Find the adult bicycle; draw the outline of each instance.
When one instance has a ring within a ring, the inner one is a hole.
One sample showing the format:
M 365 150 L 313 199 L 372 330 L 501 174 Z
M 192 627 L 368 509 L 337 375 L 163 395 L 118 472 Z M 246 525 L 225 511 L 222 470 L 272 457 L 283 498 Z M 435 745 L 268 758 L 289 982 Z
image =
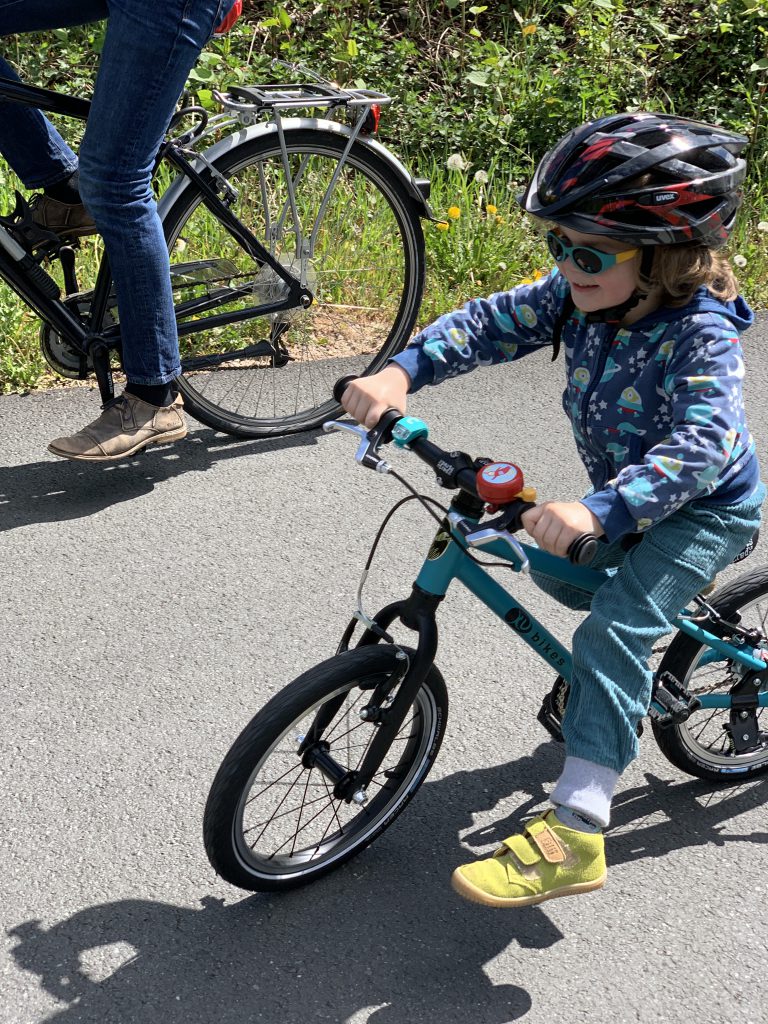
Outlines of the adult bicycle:
M 515 596 L 492 577 L 487 562 L 479 560 L 473 549 L 481 549 L 518 574 L 532 569 L 591 594 L 606 580 L 606 573 L 587 567 L 599 541 L 586 533 L 573 542 L 566 560 L 519 541 L 514 535 L 521 527 L 521 515 L 535 499 L 516 466 L 444 450 L 430 441 L 425 423 L 390 410 L 372 431 L 343 422 L 327 423 L 327 429 L 351 431 L 360 438 L 356 458 L 360 465 L 401 478 L 383 458 L 379 448 L 391 436 L 396 446 L 413 452 L 435 471 L 442 486 L 458 492 L 448 509 L 435 513 L 433 501 L 415 494 L 441 523 L 409 595 L 368 617 L 360 600 L 335 656 L 306 671 L 277 694 L 252 719 L 227 753 L 212 784 L 204 814 L 204 842 L 211 864 L 226 881 L 247 890 L 286 890 L 312 881 L 344 863 L 381 835 L 415 795 L 436 759 L 446 728 L 448 697 L 445 681 L 435 664 L 437 645 L 436 613 L 453 580 L 461 582 L 559 675 L 538 717 L 556 738 L 572 669 L 571 653 Z M 745 573 L 707 597 L 700 593 L 675 621 L 676 632 L 654 676 L 649 715 L 657 744 L 669 761 L 684 772 L 703 779 L 737 783 L 768 771 L 768 566 Z M 392 634 L 395 624 L 415 633 L 415 643 L 405 644 Z M 360 625 L 363 629 L 354 647 L 349 645 Z M 489 502 L 494 509 L 483 523 Z
M 178 383 L 187 410 L 204 424 L 236 436 L 252 438 L 288 434 L 317 427 L 340 410 L 329 394 L 340 373 L 372 374 L 408 341 L 421 302 L 426 268 L 421 218 L 430 217 L 428 180 L 413 178 L 400 161 L 374 137 L 381 109 L 391 99 L 375 90 L 340 88 L 311 75 L 309 83 L 238 86 L 212 94 L 221 109 L 216 113 L 188 103 L 175 113 L 153 168 L 158 207 L 169 249 L 182 370 Z M 0 276 L 41 319 L 41 349 L 52 368 L 64 377 L 82 379 L 95 374 L 104 403 L 114 396 L 112 370 L 120 351 L 120 323 L 108 261 L 101 256 L 93 287 L 83 287 L 78 278 L 77 241 L 60 237 L 35 226 L 27 202 L 17 193 L 15 211 L 0 218 Z M 0 78 L 0 100 L 30 105 L 49 113 L 86 120 L 91 106 L 86 100 Z

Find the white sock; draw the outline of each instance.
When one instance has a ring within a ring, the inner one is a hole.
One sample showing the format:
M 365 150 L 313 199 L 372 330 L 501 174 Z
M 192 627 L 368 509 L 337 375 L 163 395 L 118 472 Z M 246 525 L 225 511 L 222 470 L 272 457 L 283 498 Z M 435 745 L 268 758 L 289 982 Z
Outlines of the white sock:
M 614 789 L 619 777 L 619 773 L 605 766 L 576 757 L 567 756 L 562 773 L 551 795 L 552 802 L 583 814 L 588 818 L 603 827 L 607 827 L 610 819 L 610 808 Z

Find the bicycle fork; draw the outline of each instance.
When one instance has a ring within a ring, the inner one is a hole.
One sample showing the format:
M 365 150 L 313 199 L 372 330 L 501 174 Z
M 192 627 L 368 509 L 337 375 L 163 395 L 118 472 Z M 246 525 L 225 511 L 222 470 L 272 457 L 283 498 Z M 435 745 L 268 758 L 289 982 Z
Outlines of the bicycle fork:
M 414 585 L 413 592 L 407 599 L 388 605 L 377 614 L 361 636 L 358 647 L 369 646 L 388 638 L 387 628 L 397 619 L 418 634 L 417 650 L 412 657 L 399 647 L 397 655 L 398 668 L 372 689 L 370 699 L 360 711 L 361 720 L 375 724 L 376 730 L 358 769 L 352 770 L 339 764 L 329 753 L 329 746 L 321 737 L 343 704 L 346 694 L 327 702 L 320 708 L 308 733 L 301 742 L 298 752 L 305 767 L 318 769 L 333 785 L 333 793 L 336 798 L 362 805 L 368 801 L 367 790 L 404 722 L 410 708 L 435 659 L 438 641 L 435 611 L 443 597 L 429 594 Z M 385 702 L 396 687 L 398 692 L 390 705 Z

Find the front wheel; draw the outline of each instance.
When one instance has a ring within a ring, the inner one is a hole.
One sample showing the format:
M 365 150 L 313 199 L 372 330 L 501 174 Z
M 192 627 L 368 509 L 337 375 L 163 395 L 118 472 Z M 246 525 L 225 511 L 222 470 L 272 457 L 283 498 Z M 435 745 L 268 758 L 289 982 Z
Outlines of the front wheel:
M 343 375 L 373 373 L 406 344 L 422 301 L 425 270 L 424 240 L 417 202 L 388 163 L 366 146 L 356 141 L 342 163 L 347 138 L 316 128 L 296 128 L 285 132 L 287 161 L 275 134 L 247 139 L 220 155 L 213 164 L 220 191 L 227 187 L 229 208 L 266 248 L 275 261 L 300 281 L 312 298 L 311 305 L 260 316 L 247 311 L 285 300 L 287 286 L 274 267 L 256 262 L 202 201 L 200 193 L 188 185 L 164 215 L 163 223 L 171 259 L 171 275 L 179 324 L 182 373 L 179 384 L 187 409 L 203 423 L 236 436 L 257 438 L 288 434 L 317 427 L 340 410 L 331 397 L 334 382 Z M 243 319 L 223 326 L 208 326 L 212 313 L 243 313 Z
M 664 727 L 652 722 L 655 738 L 662 752 L 674 765 L 690 775 L 708 780 L 733 783 L 765 773 L 768 769 L 768 719 L 764 708 L 743 710 L 739 713 L 724 709 L 702 708 L 692 713 L 687 722 Z M 720 657 L 707 646 L 682 633 L 677 633 L 658 668 L 660 672 L 669 671 L 691 695 L 728 694 L 739 682 L 744 671 L 732 660 Z M 761 568 L 744 574 L 725 586 L 708 599 L 726 621 L 736 621 L 742 628 L 755 629 L 762 638 L 757 647 L 768 651 L 766 628 L 768 621 L 768 568 Z M 752 737 L 748 745 L 743 742 L 743 735 Z M 736 728 L 741 734 L 734 739 Z M 762 689 L 768 688 L 768 683 L 763 682 Z
M 315 747 L 345 769 L 355 770 L 361 763 L 377 727 L 359 716 L 375 688 L 385 689 L 389 677 L 401 678 L 405 661 L 414 652 L 388 645 L 360 647 L 333 657 L 304 673 L 279 693 L 255 716 L 228 752 L 214 780 L 204 813 L 204 845 L 213 868 L 228 882 L 243 889 L 259 891 L 286 890 L 315 880 L 348 860 L 379 837 L 412 798 L 428 774 L 440 748 L 447 720 L 448 700 L 444 679 L 432 666 L 369 789 L 369 801 L 361 805 L 336 798 L 327 775 L 300 748 L 320 716 L 327 720 Z

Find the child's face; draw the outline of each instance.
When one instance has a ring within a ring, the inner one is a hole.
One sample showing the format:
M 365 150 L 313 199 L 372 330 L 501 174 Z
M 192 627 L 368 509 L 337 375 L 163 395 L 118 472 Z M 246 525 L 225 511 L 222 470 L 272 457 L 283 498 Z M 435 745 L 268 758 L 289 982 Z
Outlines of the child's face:
M 580 311 L 587 313 L 616 306 L 626 301 L 633 293 L 638 284 L 640 264 L 640 252 L 633 257 L 618 263 L 597 274 L 589 274 L 579 269 L 568 256 L 556 265 L 569 284 L 575 305 Z M 632 248 L 628 243 L 602 236 L 582 233 L 558 228 L 556 233 L 567 247 L 586 246 L 610 255 L 625 252 Z

